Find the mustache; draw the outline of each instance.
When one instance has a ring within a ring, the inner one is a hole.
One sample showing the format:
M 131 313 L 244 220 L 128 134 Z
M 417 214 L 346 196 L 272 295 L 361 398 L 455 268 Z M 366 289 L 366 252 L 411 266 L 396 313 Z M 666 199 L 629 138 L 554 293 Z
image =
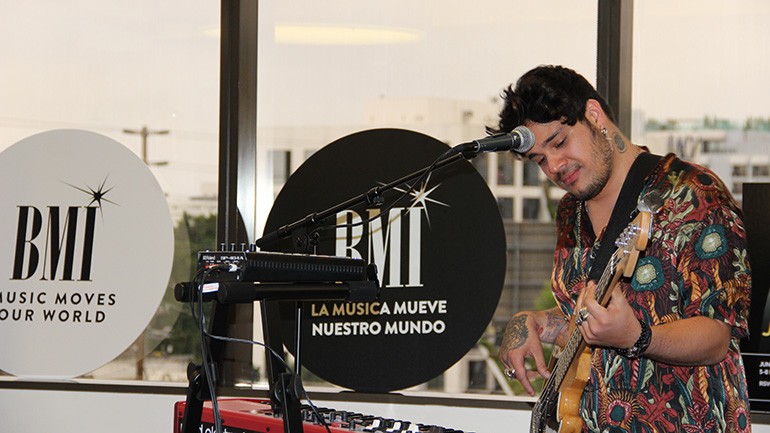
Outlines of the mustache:
M 580 167 L 580 163 L 573 163 L 568 166 L 563 168 L 556 173 L 555 177 L 558 182 L 563 182 L 563 177 L 568 173 L 570 173 L 576 170 Z

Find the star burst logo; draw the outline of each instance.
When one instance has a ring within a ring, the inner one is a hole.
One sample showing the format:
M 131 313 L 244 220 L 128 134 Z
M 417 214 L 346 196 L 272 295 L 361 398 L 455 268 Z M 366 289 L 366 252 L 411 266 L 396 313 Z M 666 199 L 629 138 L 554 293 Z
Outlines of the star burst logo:
M 428 202 L 447 207 L 451 207 L 450 205 L 431 198 L 428 196 L 440 187 L 440 183 L 429 189 L 430 178 L 431 174 L 428 174 L 427 178 L 422 182 L 418 188 L 413 187 L 408 190 L 410 195 L 413 197 L 412 202 L 407 211 L 407 213 L 416 208 L 424 211 L 429 228 L 431 226 L 430 217 L 427 204 Z M 407 190 L 396 187 L 395 190 L 405 194 Z
M 73 188 L 86 194 L 90 197 L 90 201 L 87 206 L 90 206 L 95 203 L 101 214 L 103 217 L 103 202 L 110 203 L 114 205 L 119 206 L 118 204 L 104 197 L 115 187 L 106 187 L 108 176 L 106 176 L 96 189 L 87 185 L 83 188 L 64 182 L 64 183 Z

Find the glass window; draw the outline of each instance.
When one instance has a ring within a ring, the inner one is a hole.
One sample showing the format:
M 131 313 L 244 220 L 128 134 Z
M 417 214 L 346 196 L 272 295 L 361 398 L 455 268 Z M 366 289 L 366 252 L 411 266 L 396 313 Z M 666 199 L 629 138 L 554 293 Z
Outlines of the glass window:
M 468 362 L 469 390 L 484 391 L 488 389 L 488 378 L 486 361 L 480 360 L 473 360 Z
M 498 161 L 497 166 L 498 177 L 497 184 L 500 185 L 512 185 L 514 181 L 514 166 L 513 159 L 509 157 L 502 157 L 499 154 L 497 160 Z
M 523 220 L 538 220 L 540 213 L 540 199 L 534 198 L 524 198 L 522 207 L 523 215 Z
M 477 156 L 470 161 L 476 169 L 483 178 L 488 182 L 488 168 L 487 170 L 489 156 L 485 154 Z
M 497 200 L 501 215 L 504 220 L 513 220 L 514 211 L 513 206 L 514 208 L 513 199 L 509 197 L 498 197 Z
M 426 134 L 452 146 L 485 136 L 485 126 L 494 126 L 500 109 L 500 92 L 529 69 L 542 64 L 566 64 L 595 82 L 596 62 L 597 1 L 589 1 L 576 8 L 571 1 L 542 2 L 486 0 L 469 8 L 462 0 L 433 0 L 396 6 L 391 1 L 357 2 L 347 4 L 344 11 L 310 0 L 286 2 L 270 1 L 259 3 L 258 122 L 258 160 L 273 150 L 304 146 L 318 149 L 346 135 L 370 129 L 401 128 Z M 508 155 L 478 156 L 471 161 L 489 185 L 509 230 L 523 218 L 538 220 L 541 198 L 533 198 L 532 188 L 525 193 L 520 185 L 537 186 L 535 194 L 542 194 L 537 166 L 531 165 L 520 172 Z M 534 274 L 507 271 L 504 294 L 493 323 L 499 333 L 512 313 L 510 300 L 533 296 L 550 277 L 550 268 Z M 468 390 L 469 359 L 462 360 L 463 379 L 454 378 L 436 382 L 456 392 L 458 380 Z M 272 204 L 259 201 L 257 231 L 261 231 Z M 258 191 L 272 190 L 273 179 L 259 174 Z M 525 215 L 515 218 L 514 203 L 526 203 Z M 518 293 L 523 286 L 533 287 L 533 293 Z M 511 25 L 511 14 L 516 15 L 516 25 Z M 542 232 L 552 234 L 552 226 Z M 500 385 L 488 386 L 499 391 Z M 302 161 L 292 161 L 293 168 Z M 508 248 L 521 248 L 514 243 Z
M 572 0 L 556 0 L 543 5 L 536 2 L 489 0 L 468 9 L 466 2 L 456 0 L 398 4 L 381 0 L 348 4 L 344 10 L 309 0 L 289 2 L 267 1 L 259 2 L 257 144 L 257 237 L 261 232 L 275 195 L 287 178 L 317 150 L 345 135 L 373 128 L 401 128 L 417 131 L 452 145 L 485 136 L 485 126 L 493 126 L 500 110 L 499 92 L 535 65 L 566 64 L 595 82 L 596 60 L 596 0 L 574 7 Z M 34 133 L 59 128 L 75 128 L 98 132 L 121 142 L 151 167 L 168 201 L 174 221 L 175 261 L 165 298 L 148 329 L 117 360 L 87 375 L 96 379 L 136 379 L 185 382 L 186 363 L 199 360 L 196 329 L 188 307 L 173 300 L 173 284 L 190 279 L 197 269 L 197 251 L 215 249 L 218 171 L 220 2 L 165 2 L 161 5 L 144 1 L 120 5 L 83 0 L 39 7 L 37 3 L 12 0 L 7 9 L 14 13 L 0 14 L 0 70 L 4 71 L 0 86 L 0 151 Z M 517 170 L 508 155 L 500 155 L 499 178 L 487 154 L 472 160 L 497 197 L 505 222 L 514 222 L 514 205 L 522 199 Z M 519 298 L 517 283 L 507 280 L 504 299 Z M 536 167 L 527 169 L 524 185 L 539 185 Z M 510 308 L 504 305 L 493 322 L 498 329 L 510 315 Z M 546 22 L 561 33 L 541 37 Z M 452 380 L 431 379 L 432 386 L 444 386 Z M 531 203 L 524 214 L 539 214 Z M 497 191 L 491 183 L 504 185 L 507 191 Z M 528 43 L 495 43 L 495 41 L 524 41 Z
M 766 177 L 770 176 L 770 165 L 755 165 L 753 166 L 752 167 L 752 176 L 757 177 Z
M 539 178 L 541 170 L 537 164 L 531 161 L 527 160 L 522 160 L 523 168 L 523 185 L 530 186 L 537 186 L 541 184 Z
M 45 3 L 11 0 L 4 2 L 0 16 L 0 69 L 2 76 L 0 83 L 0 151 L 29 136 L 54 129 L 80 129 L 98 133 L 118 141 L 149 165 L 165 196 L 172 215 L 175 247 L 172 274 L 167 287 L 158 287 L 166 294 L 151 323 L 132 346 L 110 363 L 86 375 L 90 378 L 186 382 L 186 363 L 199 359 L 198 339 L 188 306 L 174 301 L 173 289 L 176 282 L 189 281 L 196 268 L 197 251 L 215 248 L 218 170 L 219 26 L 220 6 L 218 2 L 191 2 L 185 1 L 110 3 L 87 0 Z M 139 250 L 127 254 L 143 254 Z
M 728 184 L 734 184 L 733 191 L 740 202 L 741 182 L 733 182 L 732 178 L 749 176 L 748 166 L 734 163 L 738 160 L 749 161 L 755 156 L 768 154 L 760 136 L 769 115 L 765 95 L 770 94 L 770 82 L 764 78 L 770 74 L 770 64 L 756 53 L 765 52 L 770 39 L 770 30 L 765 24 L 770 17 L 770 3 L 760 0 L 729 3 L 713 0 L 694 3 L 672 2 L 661 0 L 639 0 L 634 2 L 632 96 L 633 112 L 632 141 L 648 144 L 653 152 L 666 153 L 664 141 L 655 142 L 655 129 L 670 131 L 673 145 L 680 142 L 672 137 L 698 137 L 702 144 L 699 151 L 681 154 L 684 158 L 711 168 Z M 714 53 L 718 53 L 719 63 L 734 66 L 729 68 L 712 68 Z
M 273 150 L 268 153 L 268 158 L 271 160 L 272 176 L 274 184 L 280 185 L 284 184 L 288 178 L 291 171 L 291 151 Z

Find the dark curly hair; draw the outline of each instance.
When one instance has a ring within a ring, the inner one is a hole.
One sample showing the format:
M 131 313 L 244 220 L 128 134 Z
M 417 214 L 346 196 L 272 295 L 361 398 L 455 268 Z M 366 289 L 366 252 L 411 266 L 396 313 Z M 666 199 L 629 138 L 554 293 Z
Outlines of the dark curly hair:
M 585 112 L 586 102 L 590 99 L 597 100 L 610 120 L 615 122 L 612 109 L 605 100 L 585 78 L 573 70 L 562 66 L 545 65 L 535 68 L 524 74 L 517 82 L 515 89 L 510 85 L 501 93 L 504 103 L 497 128 L 487 126 L 486 131 L 490 134 L 507 133 L 528 121 L 539 123 L 546 123 L 556 120 L 561 120 L 572 127 L 578 121 L 585 120 Z

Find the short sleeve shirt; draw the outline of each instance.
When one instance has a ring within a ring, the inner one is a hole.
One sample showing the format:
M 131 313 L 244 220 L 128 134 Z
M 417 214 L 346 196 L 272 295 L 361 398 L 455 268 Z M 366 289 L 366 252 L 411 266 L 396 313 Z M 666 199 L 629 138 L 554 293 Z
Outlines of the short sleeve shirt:
M 585 431 L 608 432 L 749 432 L 750 426 L 746 379 L 737 341 L 749 334 L 747 321 L 751 287 L 750 269 L 747 257 L 745 232 L 739 209 L 721 181 L 709 169 L 666 155 L 648 176 L 640 196 L 654 190 L 664 198 L 663 207 L 652 217 L 651 238 L 638 259 L 632 276 L 619 282 L 638 319 L 652 326 L 703 315 L 726 323 L 732 327 L 732 337 L 726 357 L 718 364 L 706 366 L 674 366 L 642 357 L 634 360 L 628 359 L 607 348 L 593 348 L 591 360 L 592 369 L 580 406 Z M 585 287 L 592 262 L 592 253 L 597 243 L 583 205 L 568 193 L 560 202 L 557 219 L 558 236 L 552 285 L 557 302 L 565 315 L 571 316 L 578 295 Z

